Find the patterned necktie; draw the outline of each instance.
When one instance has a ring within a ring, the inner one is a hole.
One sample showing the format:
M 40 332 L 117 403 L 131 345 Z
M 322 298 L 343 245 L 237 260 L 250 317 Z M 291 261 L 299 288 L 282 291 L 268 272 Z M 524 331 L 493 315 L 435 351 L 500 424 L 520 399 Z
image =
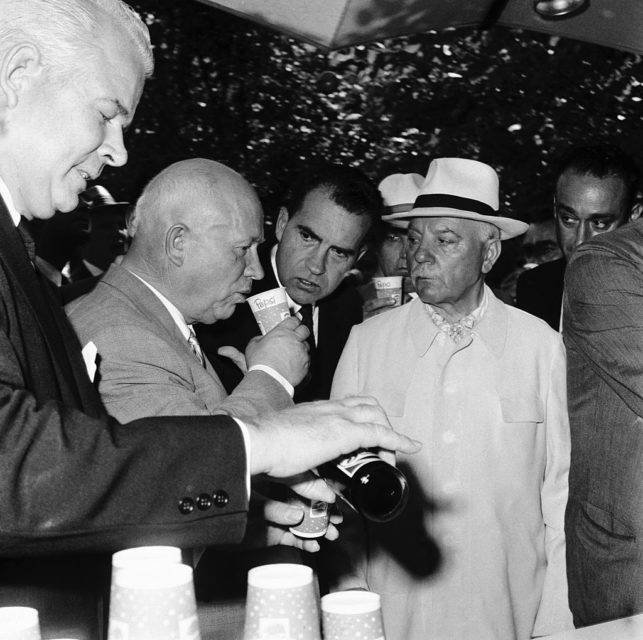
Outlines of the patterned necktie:
M 34 263 L 36 254 L 35 247 L 35 243 L 32 236 L 27 224 L 24 218 L 21 218 L 17 230 L 21 237 L 30 261 Z
M 202 350 L 196 337 L 196 335 L 192 326 L 188 326 L 189 332 L 188 343 L 192 351 L 199 362 L 203 368 L 205 365 L 205 361 Z

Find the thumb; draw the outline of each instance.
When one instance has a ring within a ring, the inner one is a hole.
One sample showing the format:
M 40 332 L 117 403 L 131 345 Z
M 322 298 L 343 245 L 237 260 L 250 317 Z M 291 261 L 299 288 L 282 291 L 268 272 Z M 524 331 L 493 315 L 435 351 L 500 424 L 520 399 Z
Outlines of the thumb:
M 244 374 L 247 373 L 247 366 L 245 356 L 243 353 L 236 348 L 232 346 L 225 346 L 218 349 L 217 352 L 220 355 L 226 357 L 230 359 L 241 369 Z

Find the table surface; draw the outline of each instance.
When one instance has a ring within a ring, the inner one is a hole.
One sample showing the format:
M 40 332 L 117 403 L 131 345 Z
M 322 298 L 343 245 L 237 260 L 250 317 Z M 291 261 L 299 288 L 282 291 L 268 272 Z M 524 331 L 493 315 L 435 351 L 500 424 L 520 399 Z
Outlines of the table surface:
M 547 640 L 639 640 L 643 639 L 643 614 L 634 616 L 587 627 L 580 629 L 559 633 L 547 637 Z

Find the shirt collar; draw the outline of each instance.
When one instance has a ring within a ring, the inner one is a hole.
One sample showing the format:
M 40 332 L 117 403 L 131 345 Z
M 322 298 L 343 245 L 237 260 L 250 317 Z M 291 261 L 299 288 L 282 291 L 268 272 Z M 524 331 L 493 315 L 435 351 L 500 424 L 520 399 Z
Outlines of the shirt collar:
M 170 302 L 167 298 L 151 285 L 135 273 L 127 270 L 149 288 L 151 292 L 155 295 L 167 310 L 182 334 L 186 340 L 190 337 L 190 325 L 187 324 L 182 314 L 173 303 Z
M 484 295 L 486 299 L 480 306 L 485 305 L 481 312 L 479 320 L 474 329 L 473 333 L 481 339 L 496 355 L 500 355 L 504 347 L 506 339 L 508 318 L 504 303 L 497 299 L 489 287 L 484 284 Z M 431 319 L 422 300 L 418 298 L 408 303 L 409 307 L 409 330 L 418 357 L 424 356 L 430 348 L 440 331 Z
M 20 222 L 21 217 L 14 204 L 13 199 L 9 190 L 5 182 L 0 177 L 0 195 L 4 201 L 5 205 L 9 212 L 13 221 L 16 228 Z

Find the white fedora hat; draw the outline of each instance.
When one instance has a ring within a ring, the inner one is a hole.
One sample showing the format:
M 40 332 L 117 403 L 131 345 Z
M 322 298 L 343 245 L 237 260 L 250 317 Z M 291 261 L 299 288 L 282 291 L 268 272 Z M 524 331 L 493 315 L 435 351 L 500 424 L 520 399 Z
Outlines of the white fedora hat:
M 378 188 L 384 201 L 386 214 L 381 217 L 382 221 L 389 223 L 396 227 L 403 228 L 407 228 L 410 220 L 392 218 L 392 214 L 407 212 L 411 210 L 418 195 L 424 178 L 421 174 L 413 173 L 396 173 L 386 177 L 379 183 Z
M 502 239 L 513 238 L 526 232 L 529 224 L 510 218 L 499 216 L 499 179 L 494 169 L 488 165 L 474 160 L 458 158 L 440 158 L 432 161 L 413 207 L 410 211 L 391 214 L 390 219 L 406 219 L 418 217 L 452 217 L 468 219 L 492 224 L 500 230 Z

